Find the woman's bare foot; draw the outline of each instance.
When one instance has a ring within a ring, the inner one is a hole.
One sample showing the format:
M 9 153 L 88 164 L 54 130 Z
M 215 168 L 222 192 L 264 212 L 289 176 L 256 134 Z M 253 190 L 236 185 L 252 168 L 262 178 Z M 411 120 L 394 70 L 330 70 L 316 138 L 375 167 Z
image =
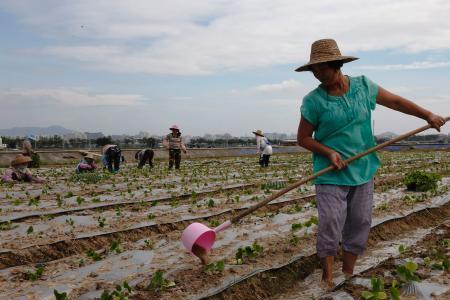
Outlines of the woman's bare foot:
M 320 259 L 321 263 L 322 273 L 322 279 L 320 284 L 321 288 L 326 289 L 324 290 L 328 291 L 332 290 L 335 286 L 334 280 L 333 279 L 333 275 L 334 257 L 332 256 L 328 256 Z

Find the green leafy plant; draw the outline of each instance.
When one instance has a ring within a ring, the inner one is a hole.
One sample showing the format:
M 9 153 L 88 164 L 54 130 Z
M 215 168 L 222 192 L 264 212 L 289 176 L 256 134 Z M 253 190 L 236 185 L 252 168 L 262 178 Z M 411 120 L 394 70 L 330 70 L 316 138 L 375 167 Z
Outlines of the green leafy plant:
M 33 233 L 34 231 L 34 230 L 33 226 L 30 225 L 27 230 L 26 233 L 29 234 Z
M 220 273 L 224 271 L 225 264 L 224 261 L 220 261 L 216 263 L 207 264 L 209 265 L 205 266 L 204 270 L 203 270 L 205 273 L 212 274 Z
M 392 300 L 399 300 L 400 298 L 400 292 L 398 288 L 398 282 L 394 279 L 391 284 L 390 291 L 390 295 Z
M 400 245 L 399 245 L 398 249 L 400 254 L 402 254 L 406 252 L 408 249 L 409 251 L 409 247 L 406 246 L 402 244 Z
M 213 199 L 209 199 L 208 203 L 207 201 L 207 206 L 210 207 L 214 207 L 215 205 L 215 203 Z
M 106 224 L 106 218 L 104 217 L 99 216 L 98 219 L 97 217 L 99 227 L 104 228 Z
M 132 289 L 127 282 L 128 281 L 124 281 L 121 285 L 116 285 L 115 290 L 111 292 L 107 291 L 108 290 L 103 291 L 103 292 L 100 297 L 100 300 L 128 300 L 130 295 L 132 294 Z
M 171 287 L 175 286 L 175 283 L 164 278 L 164 272 L 161 270 L 157 270 L 153 275 L 151 279 L 151 281 L 148 287 L 149 290 L 156 290 L 154 291 L 164 290 Z
M 144 241 L 145 248 L 149 249 L 153 249 L 154 248 L 154 244 L 153 241 L 151 241 L 147 239 L 145 240 Z
M 63 293 L 58 292 L 55 288 L 54 290 L 53 293 L 54 291 L 55 300 L 66 300 L 68 299 L 67 294 L 66 292 L 61 292 Z
M 110 251 L 112 252 L 116 252 L 114 253 L 118 254 L 122 252 L 122 249 L 120 247 L 120 241 L 116 240 L 112 242 L 110 246 Z
M 384 283 L 382 278 L 371 277 L 371 281 L 372 289 L 371 291 L 363 291 L 361 295 L 365 300 L 380 300 L 387 299 L 387 296 L 385 291 L 384 290 Z
M 40 201 L 40 197 L 38 196 L 34 198 L 30 198 L 28 204 L 28 206 L 32 206 L 33 205 L 37 207 L 39 206 Z
M 303 226 L 303 224 L 301 223 L 293 223 L 291 226 L 291 230 L 294 231 L 300 230 Z
M 75 221 L 71 218 L 69 218 L 65 220 L 66 221 L 64 222 L 73 228 L 75 227 L 74 222 Z
M 409 262 L 405 262 L 402 266 L 397 267 L 396 272 L 400 279 L 402 283 L 408 283 L 416 281 L 420 281 L 418 276 L 415 273 L 418 267 L 418 265 L 411 261 L 407 261 Z
M 105 179 L 109 178 L 108 174 L 103 174 L 103 175 L 96 172 L 84 172 L 82 173 L 73 174 L 69 180 L 75 182 L 82 182 L 88 184 L 95 184 L 105 178 Z
M 84 201 L 85 203 L 85 199 L 82 197 L 81 196 L 77 196 L 76 201 L 78 205 L 81 205 Z
M 150 213 L 147 215 L 147 219 L 149 220 L 153 220 L 155 217 L 156 216 L 152 213 Z
M 87 256 L 93 260 L 96 261 L 100 261 L 102 258 L 102 256 L 96 252 L 90 249 L 86 251 L 86 256 Z
M 411 172 L 407 173 L 404 179 L 404 183 L 408 190 L 415 191 L 420 191 L 422 192 L 437 189 L 437 181 L 441 180 L 441 176 L 437 174 L 425 172 L 425 171 L 416 170 Z
M 0 224 L 0 230 L 3 231 L 11 230 L 16 228 L 20 226 L 11 222 L 13 221 L 8 220 L 10 221 L 8 221 L 1 223 Z
M 263 247 L 261 246 L 255 241 L 252 245 L 253 246 L 247 246 L 243 248 L 239 247 L 235 255 L 235 257 L 238 265 L 239 264 L 243 264 L 247 258 L 253 258 L 259 256 L 263 251 Z
M 44 266 L 39 266 L 34 272 L 28 271 L 27 274 L 27 279 L 31 281 L 35 281 L 39 279 L 43 274 L 44 270 Z

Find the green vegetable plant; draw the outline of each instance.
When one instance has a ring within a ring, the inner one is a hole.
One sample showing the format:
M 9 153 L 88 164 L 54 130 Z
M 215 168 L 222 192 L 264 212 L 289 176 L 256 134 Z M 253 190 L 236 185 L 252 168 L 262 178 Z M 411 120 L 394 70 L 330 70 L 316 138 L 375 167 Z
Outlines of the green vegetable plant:
M 55 288 L 54 290 L 53 293 L 54 291 L 55 300 L 66 300 L 68 299 L 67 294 L 66 292 L 61 292 L 63 293 L 58 292 Z
M 407 261 L 402 265 L 398 267 L 397 266 L 396 272 L 401 282 L 406 283 L 416 282 L 420 281 L 419 277 L 415 274 L 416 270 L 417 270 L 418 266 L 417 264 L 411 261 Z
M 255 241 L 252 245 L 253 246 L 247 246 L 243 248 L 239 247 L 235 255 L 236 260 L 237 264 L 241 264 L 245 263 L 246 259 L 250 258 L 254 258 L 262 254 L 263 250 L 263 247 L 261 246 Z
M 208 274 L 215 274 L 220 273 L 224 271 L 225 264 L 224 261 L 218 261 L 220 262 L 208 264 L 204 269 L 203 271 Z
M 385 291 L 384 290 L 384 283 L 382 278 L 371 277 L 371 283 L 372 287 L 371 291 L 363 291 L 361 295 L 363 299 L 368 300 L 380 300 L 387 299 L 387 295 Z
M 112 252 L 116 252 L 114 253 L 118 254 L 122 252 L 122 249 L 120 247 L 120 241 L 116 240 L 112 242 L 110 246 L 110 251 Z
M 148 287 L 149 290 L 159 291 L 162 290 L 175 286 L 175 283 L 164 278 L 164 272 L 161 270 L 157 270 L 153 275 L 151 279 L 151 281 Z
M 417 170 L 407 173 L 403 181 L 406 186 L 408 190 L 415 191 L 420 191 L 422 192 L 437 189 L 437 181 L 441 180 L 441 176 L 437 174 L 418 170 Z
M 132 294 L 132 290 L 131 286 L 126 282 L 128 281 L 124 281 L 121 285 L 116 285 L 115 290 L 111 292 L 107 291 L 108 290 L 103 291 L 103 292 L 100 297 L 100 300 L 128 300 L 130 295 Z
M 99 227 L 104 228 L 106 224 L 106 218 L 104 217 L 99 216 L 97 220 L 98 220 L 98 223 Z
M 44 270 L 44 266 L 39 266 L 34 272 L 28 271 L 27 274 L 27 279 L 31 281 L 35 281 L 39 279 L 43 274 Z
M 96 261 L 100 261 L 102 258 L 102 256 L 96 252 L 90 249 L 86 251 L 86 256 L 87 256 L 93 260 Z

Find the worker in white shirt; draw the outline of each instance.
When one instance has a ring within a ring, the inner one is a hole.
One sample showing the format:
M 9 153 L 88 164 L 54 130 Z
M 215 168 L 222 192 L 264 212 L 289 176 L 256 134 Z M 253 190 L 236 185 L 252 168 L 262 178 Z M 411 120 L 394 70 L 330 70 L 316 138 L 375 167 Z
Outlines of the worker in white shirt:
M 255 134 L 257 146 L 257 153 L 259 156 L 259 164 L 260 162 L 261 167 L 268 167 L 269 161 L 273 151 L 272 148 L 271 144 L 265 136 L 261 130 L 258 130 L 253 132 Z

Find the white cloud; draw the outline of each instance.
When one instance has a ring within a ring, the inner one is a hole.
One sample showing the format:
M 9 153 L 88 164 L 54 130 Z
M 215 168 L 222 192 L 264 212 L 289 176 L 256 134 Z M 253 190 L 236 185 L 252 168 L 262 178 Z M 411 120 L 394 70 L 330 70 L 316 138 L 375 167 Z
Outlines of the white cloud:
M 24 105 L 60 105 L 74 107 L 110 106 L 132 106 L 137 105 L 143 102 L 144 98 L 143 96 L 134 94 L 93 94 L 78 88 L 58 88 L 56 89 L 13 89 L 0 92 L 0 101 L 5 104 Z
M 270 84 L 266 84 L 260 85 L 255 87 L 254 90 L 260 92 L 273 92 L 288 91 L 297 90 L 300 88 L 300 84 L 297 80 L 289 79 L 291 80 L 287 80 L 280 82 L 282 83 Z
M 20 21 L 39 33 L 51 37 L 52 45 L 44 49 L 49 54 L 82 62 L 86 67 L 117 72 L 138 72 L 154 74 L 168 74 L 197 75 L 256 68 L 282 64 L 292 64 L 292 68 L 307 61 L 311 42 L 319 38 L 333 37 L 338 40 L 343 53 L 348 54 L 358 51 L 389 49 L 398 49 L 402 51 L 450 50 L 450 20 L 448 16 L 450 1 L 432 0 L 424 2 L 420 0 L 374 1 L 349 0 L 335 1 L 330 0 L 310 1 L 287 0 L 283 1 L 256 0 L 164 1 L 137 0 L 133 1 L 108 0 L 90 1 L 86 0 L 72 1 L 29 0 L 19 1 L 11 0 L 1 2 L 0 7 L 17 15 Z
M 355 67 L 355 69 L 372 70 L 408 70 L 427 69 L 442 68 L 449 67 L 450 65 L 450 61 L 424 61 L 422 62 L 415 62 L 407 64 L 398 64 L 376 65 L 364 65 Z

